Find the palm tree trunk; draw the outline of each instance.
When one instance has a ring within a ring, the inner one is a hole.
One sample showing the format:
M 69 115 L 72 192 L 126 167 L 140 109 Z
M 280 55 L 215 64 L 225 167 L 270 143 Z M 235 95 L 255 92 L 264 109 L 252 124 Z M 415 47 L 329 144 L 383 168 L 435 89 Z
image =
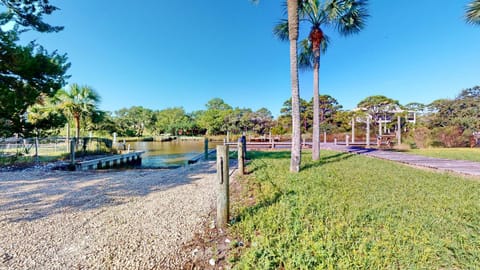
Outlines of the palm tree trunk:
M 290 48 L 290 72 L 291 80 L 292 102 L 292 142 L 291 155 L 290 172 L 300 172 L 301 156 L 301 135 L 300 104 L 299 87 L 298 74 L 297 51 L 298 30 L 299 26 L 298 17 L 298 0 L 288 0 L 287 5 Z
M 76 133 L 76 144 L 78 144 L 80 135 L 80 116 L 75 116 Z
M 313 125 L 312 160 L 319 160 L 320 156 L 320 118 L 319 120 L 320 115 L 319 94 L 319 76 L 320 54 L 319 49 L 314 52 L 314 60 L 313 75 L 314 79 L 313 84 Z

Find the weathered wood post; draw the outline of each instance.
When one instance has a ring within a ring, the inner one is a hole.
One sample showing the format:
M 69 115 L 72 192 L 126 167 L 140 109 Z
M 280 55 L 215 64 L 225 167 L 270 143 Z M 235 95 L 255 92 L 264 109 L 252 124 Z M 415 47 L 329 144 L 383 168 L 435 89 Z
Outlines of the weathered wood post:
M 218 185 L 217 206 L 217 227 L 225 227 L 228 221 L 229 213 L 229 162 L 228 158 L 229 150 L 228 145 L 217 145 L 217 162 L 216 164 L 217 168 L 217 172 L 216 176 Z
M 205 160 L 208 160 L 208 138 L 205 137 L 204 142 L 204 156 Z
M 378 132 L 379 136 L 382 136 L 382 120 L 379 118 L 378 122 L 379 126 L 379 131 Z
M 366 132 L 366 147 L 370 147 L 370 117 L 371 116 L 367 115 Z
M 241 175 L 243 176 L 245 171 L 244 168 L 244 160 L 243 145 L 240 138 L 239 138 L 237 146 L 238 156 L 238 167 L 239 175 Z
M 67 121 L 66 128 L 66 138 L 65 142 L 67 150 L 67 152 L 70 152 L 70 125 Z
M 352 127 L 352 131 L 351 142 L 354 143 L 355 143 L 355 117 L 352 117 L 352 121 L 351 125 Z
M 243 149 L 244 159 L 247 159 L 247 152 L 246 137 L 244 133 L 241 138 L 242 145 Z
M 323 137 L 324 140 L 325 145 L 327 142 L 327 133 L 328 132 L 324 131 L 324 139 Z
M 39 160 L 38 149 L 39 142 L 38 137 L 35 137 L 35 161 L 37 164 Z
M 397 123 L 398 121 L 397 126 L 398 124 L 397 131 L 397 141 L 399 146 L 401 143 L 401 117 L 399 114 L 397 117 Z
M 73 137 L 70 141 L 70 160 L 72 165 L 76 164 L 75 163 L 75 147 L 76 141 L 75 143 L 76 139 L 74 138 Z

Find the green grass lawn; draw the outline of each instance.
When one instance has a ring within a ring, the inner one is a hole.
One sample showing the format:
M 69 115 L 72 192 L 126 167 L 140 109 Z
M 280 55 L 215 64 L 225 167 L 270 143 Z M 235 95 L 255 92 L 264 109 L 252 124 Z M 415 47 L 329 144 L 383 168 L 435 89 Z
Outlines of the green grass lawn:
M 343 153 L 322 151 L 322 162 L 312 162 L 307 154 L 303 156 L 303 170 L 297 174 L 289 174 L 289 152 L 263 152 L 251 153 L 255 157 L 247 169 L 253 172 L 242 180 L 247 187 L 243 199 L 254 195 L 255 203 L 249 206 L 235 205 L 233 210 L 234 220 L 230 231 L 238 240 L 245 243 L 244 247 L 234 248 L 230 251 L 229 261 L 238 269 L 480 269 L 480 182 L 446 174 L 442 174 L 416 169 L 387 161 Z
M 408 150 L 408 153 L 432 157 L 441 158 L 460 160 L 467 160 L 480 162 L 480 148 L 430 148 L 426 149 L 416 149 Z

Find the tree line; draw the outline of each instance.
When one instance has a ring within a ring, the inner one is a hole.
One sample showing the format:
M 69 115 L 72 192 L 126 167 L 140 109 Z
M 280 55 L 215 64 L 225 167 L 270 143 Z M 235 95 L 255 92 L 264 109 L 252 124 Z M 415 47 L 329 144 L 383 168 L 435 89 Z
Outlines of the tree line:
M 0 136 L 6 137 L 15 134 L 26 136 L 58 132 L 60 126 L 68 122 L 75 127 L 77 137 L 82 130 L 110 132 L 114 130 L 120 134 L 138 136 L 163 133 L 196 135 L 205 134 L 214 135 L 248 130 L 261 134 L 267 131 L 292 134 L 292 146 L 291 171 L 298 172 L 300 163 L 300 135 L 311 131 L 314 143 L 313 159 L 318 159 L 319 129 L 341 132 L 347 129 L 349 113 L 341 110 L 341 106 L 333 100 L 329 101 L 334 108 L 322 108 L 322 99 L 330 98 L 320 95 L 318 85 L 320 56 L 331 42 L 324 30 L 327 25 L 344 36 L 357 33 L 365 27 L 368 16 L 366 0 L 334 0 L 322 2 L 314 0 L 287 0 L 286 11 L 287 17 L 274 26 L 274 33 L 282 40 L 288 40 L 290 44 L 292 98 L 284 104 L 280 117 L 274 120 L 267 108 L 256 111 L 249 109 L 233 108 L 220 99 L 213 99 L 206 106 L 205 110 L 187 113 L 180 106 L 157 111 L 139 107 L 125 108 L 113 113 L 99 111 L 95 104 L 100 98 L 91 87 L 72 84 L 69 90 L 62 90 L 69 78 L 67 71 L 70 66 L 67 55 L 56 51 L 49 51 L 34 41 L 24 45 L 18 41 L 25 31 L 35 31 L 43 33 L 57 33 L 64 27 L 49 25 L 43 18 L 59 9 L 47 0 L 2 0 L 0 16 Z M 439 100 L 423 107 L 428 108 L 427 112 L 423 111 L 421 124 L 431 132 L 422 136 L 432 138 L 425 144 L 462 145 L 469 133 L 478 130 L 475 115 L 477 108 L 474 102 L 477 87 L 473 87 L 452 100 Z M 298 68 L 312 69 L 314 82 L 313 99 L 307 102 L 300 98 L 298 79 Z M 465 18 L 468 23 L 480 25 L 480 0 L 473 0 L 466 7 Z M 299 27 L 309 27 L 308 36 L 299 42 Z M 366 109 L 375 117 L 384 104 L 370 106 Z M 377 96 L 362 105 L 367 105 L 383 97 Z M 413 138 L 423 137 L 417 134 Z

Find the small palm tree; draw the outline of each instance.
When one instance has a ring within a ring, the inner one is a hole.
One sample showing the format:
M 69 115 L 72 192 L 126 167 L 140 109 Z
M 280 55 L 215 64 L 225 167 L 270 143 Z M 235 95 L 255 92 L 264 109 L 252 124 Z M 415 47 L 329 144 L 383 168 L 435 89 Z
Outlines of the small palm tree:
M 480 0 L 472 0 L 472 1 L 467 7 L 466 14 L 466 18 L 467 22 L 474 24 L 480 25 Z
M 329 0 L 322 2 L 315 0 L 306 0 L 299 10 L 300 22 L 306 22 L 311 28 L 308 38 L 301 41 L 300 52 L 298 59 L 300 68 L 310 68 L 314 70 L 313 95 L 313 112 L 314 116 L 313 123 L 313 143 L 312 156 L 313 160 L 318 160 L 320 155 L 320 119 L 319 80 L 320 55 L 326 51 L 329 38 L 324 34 L 323 29 L 331 26 L 336 29 L 342 35 L 348 35 L 357 33 L 364 28 L 366 19 L 368 16 L 366 8 L 367 0 Z M 288 20 L 284 20 L 274 27 L 274 34 L 282 40 L 286 40 L 286 38 L 289 34 L 289 29 L 285 26 L 289 23 Z
M 62 89 L 57 92 L 56 97 L 58 106 L 65 114 L 73 119 L 75 123 L 76 130 L 76 134 L 77 142 L 80 136 L 80 122 L 82 118 L 93 114 L 97 109 L 100 98 L 99 94 L 89 86 L 80 86 L 77 84 L 72 84 L 68 92 Z

